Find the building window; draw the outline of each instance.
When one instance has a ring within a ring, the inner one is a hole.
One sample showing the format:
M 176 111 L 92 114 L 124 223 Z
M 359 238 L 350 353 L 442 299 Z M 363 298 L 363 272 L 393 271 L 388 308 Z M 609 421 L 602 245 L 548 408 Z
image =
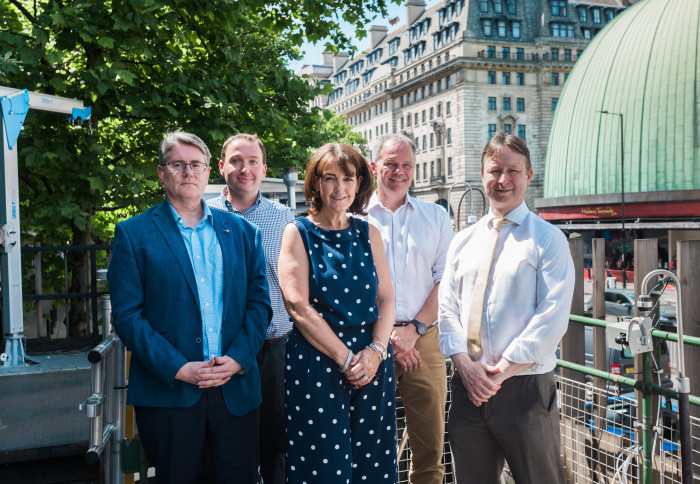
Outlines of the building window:
M 419 137 L 415 137 L 415 141 L 416 149 L 419 150 L 420 150 Z
M 495 46 L 487 46 L 487 58 L 495 58 L 496 54 L 495 53 Z
M 488 84 L 495 84 L 496 82 L 496 73 L 493 71 L 489 71 L 488 74 Z
M 488 110 L 491 111 L 495 111 L 496 109 L 496 98 L 494 97 L 489 97 L 488 100 Z
M 591 39 L 591 29 L 585 28 L 583 29 L 582 30 L 583 38 L 586 39 Z
M 567 16 L 566 7 L 566 0 L 553 0 L 550 2 L 551 6 L 551 12 L 552 16 Z
M 479 4 L 480 6 L 480 11 L 483 12 L 488 12 L 488 0 L 480 0 Z
M 434 160 L 430 162 L 430 170 L 431 178 L 435 176 L 435 162 Z
M 415 90 L 414 93 L 414 102 L 418 102 L 418 90 Z
M 420 181 L 420 166 L 418 165 L 416 165 L 416 170 L 415 175 L 416 181 Z
M 403 129 L 404 129 L 404 119 L 405 118 L 401 117 L 400 124 L 400 128 Z
M 571 61 L 572 59 L 572 53 L 571 49 L 564 49 L 564 57 L 563 55 L 564 61 Z
M 580 58 L 583 53 L 583 50 L 581 49 L 577 49 L 577 54 L 576 52 L 577 59 Z
M 586 7 L 579 7 L 578 10 L 578 17 L 580 22 L 587 22 L 587 12 Z
M 525 85 L 524 80 L 524 73 L 519 72 L 517 73 L 516 74 L 516 85 L 522 86 Z
M 509 72 L 505 72 L 503 73 L 502 74 L 502 84 L 505 85 L 510 85 L 510 74 Z
M 494 12 L 497 13 L 503 13 L 503 0 L 493 0 L 494 6 Z
M 451 127 L 447 129 L 446 141 L 447 145 L 451 145 L 452 143 Z
M 437 108 L 437 116 L 440 117 L 442 116 L 442 103 L 438 103 Z
M 411 114 L 409 113 L 406 118 L 406 124 L 409 128 L 411 125 Z
M 519 60 L 524 60 L 525 56 L 524 55 L 524 49 L 522 48 L 516 48 L 516 59 Z
M 521 34 L 520 27 L 520 22 L 518 21 L 511 22 L 512 37 L 515 38 L 520 38 Z
M 524 125 L 518 125 L 518 137 L 522 139 L 524 141 L 526 141 L 526 126 Z
M 552 108 L 552 111 L 555 111 L 557 106 L 558 100 L 558 98 L 552 98 L 551 104 Z
M 450 89 L 451 81 L 451 77 L 449 76 L 447 77 L 446 78 L 446 89 Z
M 613 17 L 614 15 L 612 10 L 608 10 L 605 12 L 606 16 L 607 22 L 609 22 L 613 20 Z
M 511 98 L 509 97 L 504 97 L 503 100 L 503 111 L 510 111 L 511 109 Z
M 511 134 L 511 125 L 509 124 L 505 124 L 504 123 L 503 128 L 504 133 L 508 135 Z
M 421 90 L 421 99 L 425 99 L 426 97 L 426 91 L 425 87 L 422 87 Z
M 442 131 L 438 131 L 437 134 L 437 145 L 440 146 L 441 146 L 443 141 L 442 140 Z
M 506 35 L 506 22 L 504 21 L 499 21 L 497 22 L 498 30 L 498 36 L 501 37 L 505 37 Z
M 490 20 L 484 19 L 485 20 L 482 20 L 483 35 L 489 37 L 493 35 L 492 25 L 492 21 Z M 436 36 L 435 39 L 437 44 L 439 45 L 439 37 Z
M 430 133 L 430 149 L 434 149 L 435 145 L 435 138 L 434 133 Z
M 451 103 L 452 102 L 448 101 L 446 103 L 446 115 L 451 115 Z
M 515 15 L 517 13 L 516 6 L 516 0 L 507 0 L 507 6 L 508 14 L 513 15 Z
M 489 140 L 492 138 L 496 131 L 496 125 L 494 124 L 488 124 L 488 138 Z
M 423 110 L 422 113 L 422 123 L 425 124 L 426 122 L 426 110 Z
M 427 162 L 423 163 L 423 178 L 424 180 L 427 179 Z
M 450 157 L 448 157 L 447 164 L 447 172 L 448 176 L 452 176 L 452 158 Z
M 558 59 L 559 61 L 559 49 L 557 48 L 551 48 L 550 50 L 551 60 L 557 61 Z
M 434 109 L 432 106 L 429 111 L 429 119 L 432 120 L 433 120 L 434 116 Z
M 516 103 L 516 110 L 519 112 L 524 112 L 525 108 L 524 107 L 524 98 L 517 98 Z
M 400 107 L 403 107 L 404 105 L 404 99 L 402 95 L 399 100 L 400 104 Z
M 438 80 L 437 83 L 437 91 L 439 94 L 442 90 L 442 80 Z
M 551 25 L 551 35 L 555 37 L 561 37 L 574 38 L 574 30 L 573 25 L 569 24 L 553 23 Z
M 432 82 L 429 86 L 429 96 L 432 96 L 434 94 L 433 89 L 433 84 Z
M 564 73 L 564 82 L 565 84 L 568 79 L 569 73 Z
M 598 8 L 593 8 L 592 11 L 592 18 L 594 23 L 601 23 L 600 9 Z
M 505 59 L 509 59 L 510 57 L 510 48 L 508 47 L 503 47 L 502 50 L 502 58 Z
M 427 149 L 427 137 L 428 136 L 424 135 L 422 137 L 422 147 L 423 151 L 426 151 Z
M 417 126 L 419 125 L 419 114 L 417 113 L 415 113 L 414 121 L 414 125 Z
M 554 86 L 558 86 L 559 84 L 559 74 L 557 73 L 552 73 L 551 78 L 551 85 Z

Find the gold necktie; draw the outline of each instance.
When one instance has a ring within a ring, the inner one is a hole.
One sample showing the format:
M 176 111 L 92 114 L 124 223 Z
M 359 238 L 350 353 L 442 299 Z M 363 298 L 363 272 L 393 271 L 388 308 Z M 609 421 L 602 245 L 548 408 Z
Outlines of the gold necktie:
M 484 256 L 480 264 L 474 286 L 473 293 L 468 322 L 468 349 L 471 355 L 475 356 L 479 355 L 482 349 L 481 340 L 481 331 L 485 294 L 492 265 L 502 225 L 509 222 L 508 220 L 494 218 L 492 221 L 492 229 L 489 242 L 486 246 Z

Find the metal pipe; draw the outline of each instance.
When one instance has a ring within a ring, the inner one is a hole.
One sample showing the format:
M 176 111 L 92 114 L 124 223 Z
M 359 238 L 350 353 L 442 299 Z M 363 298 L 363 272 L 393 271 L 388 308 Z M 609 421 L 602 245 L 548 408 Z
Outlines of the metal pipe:
M 689 380 L 685 375 L 684 346 L 682 311 L 681 285 L 676 275 L 669 271 L 664 269 L 659 269 L 649 272 L 644 278 L 640 289 L 642 293 L 646 293 L 649 282 L 661 275 L 670 278 L 676 288 L 677 320 L 677 330 L 679 342 L 677 346 L 679 367 L 679 375 L 677 379 L 678 385 L 678 395 L 679 411 L 678 415 L 679 423 L 679 436 L 681 455 L 681 471 L 683 484 L 690 484 L 693 480 L 692 472 L 691 441 L 690 427 L 688 407 L 688 398 L 690 391 L 690 385 Z M 683 407 L 680 405 L 683 401 Z
M 124 475 L 121 471 L 121 445 L 125 437 L 126 407 L 126 349 L 122 341 L 117 338 L 115 347 L 114 385 L 114 432 L 112 444 L 112 453 L 114 457 L 112 464 L 112 484 L 122 484 L 124 481 Z

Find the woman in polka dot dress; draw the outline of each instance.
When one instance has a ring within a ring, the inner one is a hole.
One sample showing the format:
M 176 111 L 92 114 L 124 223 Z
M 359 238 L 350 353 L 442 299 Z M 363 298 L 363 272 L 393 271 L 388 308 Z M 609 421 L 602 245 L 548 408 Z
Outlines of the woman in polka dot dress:
M 372 191 L 373 178 L 367 162 L 357 150 L 345 144 L 327 144 L 315 152 L 308 165 L 304 191 L 309 207 L 309 216 L 287 226 L 284 233 L 279 263 L 280 284 L 287 309 L 294 324 L 287 346 L 286 386 L 287 396 L 287 483 L 396 483 L 396 450 L 394 373 L 389 342 L 394 316 L 393 292 L 379 232 L 365 222 L 347 215 L 363 213 Z

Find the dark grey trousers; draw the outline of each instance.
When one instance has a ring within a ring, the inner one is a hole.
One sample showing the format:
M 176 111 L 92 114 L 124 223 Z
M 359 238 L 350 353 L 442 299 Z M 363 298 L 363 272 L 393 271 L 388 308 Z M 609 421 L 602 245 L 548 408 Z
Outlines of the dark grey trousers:
M 560 453 L 559 412 L 556 401 L 556 387 L 553 372 L 547 374 L 516 376 L 505 381 L 496 395 L 480 407 L 475 407 L 468 398 L 466 390 L 458 374 L 454 374 L 451 385 L 452 393 L 447 425 L 457 484 L 498 484 L 505 460 L 508 464 L 514 479 L 519 484 L 550 484 L 565 483 Z
M 285 456 L 287 440 L 285 430 L 285 367 L 286 345 L 288 336 L 269 344 L 265 344 L 257 356 L 261 380 L 262 402 L 260 409 L 260 472 L 264 484 L 282 484 L 286 482 L 285 473 L 286 469 Z

